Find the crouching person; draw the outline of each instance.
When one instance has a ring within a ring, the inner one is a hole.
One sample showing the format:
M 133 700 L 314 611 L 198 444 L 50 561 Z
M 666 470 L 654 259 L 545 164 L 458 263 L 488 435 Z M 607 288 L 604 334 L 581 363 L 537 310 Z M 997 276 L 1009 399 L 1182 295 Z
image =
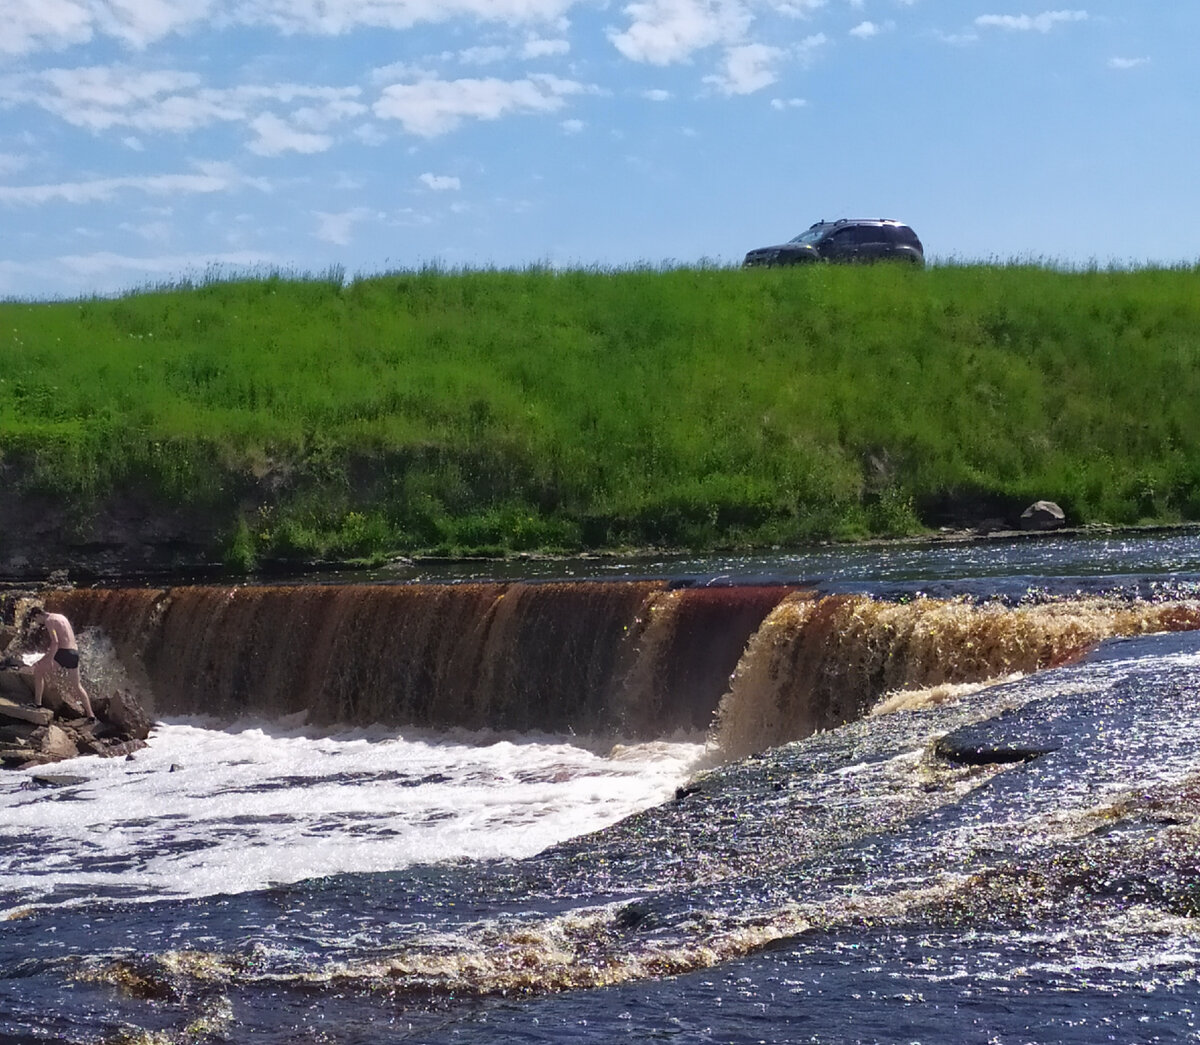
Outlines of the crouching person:
M 47 612 L 44 607 L 35 607 L 30 614 L 31 622 L 44 627 L 48 640 L 46 653 L 33 665 L 34 683 L 34 704 L 41 706 L 46 679 L 57 669 L 64 671 L 71 681 L 75 694 L 81 703 L 83 712 L 89 718 L 95 718 L 90 699 L 82 684 L 79 668 L 80 659 L 75 634 L 69 621 L 63 614 Z

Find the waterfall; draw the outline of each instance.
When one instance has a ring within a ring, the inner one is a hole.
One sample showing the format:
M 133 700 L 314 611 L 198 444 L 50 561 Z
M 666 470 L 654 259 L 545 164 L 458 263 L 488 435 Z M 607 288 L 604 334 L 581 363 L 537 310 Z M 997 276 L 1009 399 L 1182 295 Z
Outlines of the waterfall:
M 823 596 L 788 585 L 673 587 L 663 580 L 386 585 L 209 586 L 57 592 L 46 603 L 70 616 L 77 628 L 101 631 L 133 678 L 145 678 L 155 714 L 305 714 L 313 724 L 377 722 L 431 727 L 658 736 L 713 727 L 719 746 L 732 758 L 862 717 L 886 694 L 935 686 L 983 681 L 1069 662 L 1108 636 L 1200 627 L 1200 610 L 1192 603 L 1147 604 L 1085 599 L 1019 607 L 923 598 L 893 604 L 864 595 Z

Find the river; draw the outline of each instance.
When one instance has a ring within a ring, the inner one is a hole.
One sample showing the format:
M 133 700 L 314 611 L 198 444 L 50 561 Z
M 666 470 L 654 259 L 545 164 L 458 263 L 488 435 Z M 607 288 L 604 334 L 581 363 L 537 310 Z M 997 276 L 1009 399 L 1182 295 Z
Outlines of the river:
M 134 687 L 154 703 L 157 725 L 148 748 L 127 760 L 84 759 L 0 776 L 0 1041 L 102 1043 L 678 1042 L 967 1043 L 1196 1041 L 1200 1035 L 1200 536 L 1187 531 L 854 548 L 743 558 L 616 559 L 411 567 L 286 584 L 63 592 L 96 685 Z

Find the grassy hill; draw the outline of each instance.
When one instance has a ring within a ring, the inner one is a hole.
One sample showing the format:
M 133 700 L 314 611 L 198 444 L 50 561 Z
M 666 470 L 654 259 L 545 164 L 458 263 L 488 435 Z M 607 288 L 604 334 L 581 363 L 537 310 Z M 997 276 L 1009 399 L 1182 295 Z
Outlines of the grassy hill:
M 745 548 L 914 532 L 953 518 L 1012 513 L 1039 496 L 1059 501 L 1074 524 L 1200 520 L 1200 268 L 1064 272 L 1031 265 L 950 265 L 918 271 L 892 266 L 743 271 L 724 268 L 402 272 L 355 280 L 271 276 L 147 290 L 114 299 L 0 303 L 0 469 L 10 498 L 54 506 L 77 541 L 114 502 L 135 501 L 148 521 L 161 512 L 191 518 L 217 555 L 245 568 L 264 557 L 379 557 L 390 553 L 594 549 L 627 545 Z

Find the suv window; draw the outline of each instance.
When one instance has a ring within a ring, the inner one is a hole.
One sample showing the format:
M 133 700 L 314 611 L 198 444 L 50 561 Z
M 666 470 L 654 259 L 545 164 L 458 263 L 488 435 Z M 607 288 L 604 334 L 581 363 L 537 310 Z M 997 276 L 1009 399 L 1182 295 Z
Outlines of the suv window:
M 840 247 L 880 242 L 882 238 L 877 229 L 867 226 L 852 226 L 835 231 L 829 238 L 829 242 Z

